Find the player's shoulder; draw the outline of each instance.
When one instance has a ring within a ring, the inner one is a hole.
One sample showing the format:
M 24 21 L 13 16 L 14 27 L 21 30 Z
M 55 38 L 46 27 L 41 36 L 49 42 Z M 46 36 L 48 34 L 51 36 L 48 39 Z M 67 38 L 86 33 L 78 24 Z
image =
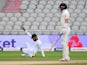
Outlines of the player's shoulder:
M 41 40 L 39 38 L 38 43 L 41 44 L 42 44 Z
M 66 9 L 62 12 L 67 13 L 68 13 L 70 12 Z
M 69 12 L 66 8 L 63 12 L 64 15 L 69 15 Z
M 40 39 L 37 41 L 41 43 L 41 40 Z

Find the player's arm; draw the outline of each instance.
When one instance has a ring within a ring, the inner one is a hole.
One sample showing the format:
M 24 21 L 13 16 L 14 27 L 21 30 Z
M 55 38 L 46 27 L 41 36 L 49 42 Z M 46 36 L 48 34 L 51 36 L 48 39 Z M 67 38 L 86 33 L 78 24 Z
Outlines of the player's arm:
M 66 18 L 65 21 L 65 23 L 69 23 L 69 18 Z
M 69 23 L 69 15 L 70 17 L 69 13 L 65 13 L 65 17 L 64 28 L 67 28 Z
M 22 26 L 22 30 L 24 30 L 26 34 L 30 37 L 33 36 L 23 27 Z
M 69 25 L 69 13 L 66 13 L 65 16 L 65 20 L 64 18 L 65 23 L 64 21 L 63 32 L 61 33 L 65 33 L 67 28 Z
M 67 28 L 68 27 L 69 19 L 70 18 L 66 18 L 64 24 L 64 28 Z
M 44 56 L 45 58 L 45 54 L 43 49 L 42 48 L 42 42 L 40 40 L 38 43 L 39 45 L 38 46 L 41 52 L 43 58 Z

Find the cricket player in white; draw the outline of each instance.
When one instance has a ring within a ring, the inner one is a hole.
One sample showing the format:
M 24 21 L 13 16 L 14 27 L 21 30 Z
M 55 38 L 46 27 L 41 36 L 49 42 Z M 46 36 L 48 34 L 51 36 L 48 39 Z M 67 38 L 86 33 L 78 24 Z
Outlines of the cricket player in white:
M 67 9 L 67 5 L 65 3 L 61 3 L 59 7 L 61 11 L 61 24 L 62 28 L 61 26 L 63 35 L 62 37 L 62 41 L 63 55 L 63 59 L 62 57 L 61 61 L 69 61 L 70 59 L 69 54 L 68 41 L 68 36 L 70 32 L 70 28 L 69 23 L 70 22 L 69 19 L 70 15 Z
M 22 28 L 28 36 L 32 38 L 34 42 L 34 46 L 33 47 L 28 43 L 26 43 L 26 48 L 23 49 L 24 55 L 25 56 L 26 55 L 30 57 L 32 57 L 36 55 L 39 49 L 41 51 L 42 55 L 42 57 L 45 57 L 45 54 L 42 48 L 42 41 L 41 43 L 40 38 L 39 40 L 36 34 L 32 34 L 32 36 L 28 31 L 27 33 L 27 29 L 26 31 L 24 27 L 22 27 Z M 23 54 L 22 53 L 22 55 L 23 55 Z

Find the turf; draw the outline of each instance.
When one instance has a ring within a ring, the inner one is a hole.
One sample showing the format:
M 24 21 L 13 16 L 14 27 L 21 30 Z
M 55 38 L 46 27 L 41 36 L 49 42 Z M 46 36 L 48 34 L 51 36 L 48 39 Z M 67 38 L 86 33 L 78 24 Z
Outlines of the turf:
M 42 53 L 38 52 L 37 56 L 32 58 L 28 57 L 25 57 L 21 56 L 22 52 L 20 52 L 14 51 L 16 52 L 8 51 L 0 51 L 0 61 L 27 61 L 27 60 L 31 61 L 34 60 L 32 61 L 38 60 L 42 61 L 41 60 L 47 61 L 45 60 L 59 60 L 62 56 L 62 52 L 58 51 L 54 52 L 45 52 L 46 56 L 47 57 L 42 58 L 41 54 Z M 87 60 L 87 52 L 70 52 L 70 56 L 72 60 Z
M 69 64 L 44 64 L 47 65 L 87 65 L 87 63 L 71 63 Z M 45 65 L 43 64 L 33 64 L 36 65 Z

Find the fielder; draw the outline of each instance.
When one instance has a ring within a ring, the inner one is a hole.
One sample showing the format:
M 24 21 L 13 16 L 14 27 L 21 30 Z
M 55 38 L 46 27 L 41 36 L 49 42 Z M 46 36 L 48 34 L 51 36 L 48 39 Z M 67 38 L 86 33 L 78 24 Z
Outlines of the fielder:
M 32 57 L 36 55 L 39 49 L 41 51 L 42 55 L 42 57 L 45 57 L 45 54 L 42 48 L 42 41 L 41 43 L 40 38 L 39 40 L 36 34 L 32 34 L 32 36 L 28 31 L 27 33 L 27 29 L 26 31 L 24 27 L 22 27 L 22 28 L 28 36 L 32 38 L 34 42 L 35 43 L 33 47 L 28 43 L 25 44 L 26 46 L 27 47 L 22 50 L 24 54 L 21 55 L 23 56 L 27 56 Z
M 70 32 L 70 28 L 69 24 L 70 20 L 69 22 L 70 15 L 68 10 L 67 9 L 67 5 L 65 3 L 61 3 L 59 7 L 61 11 L 61 26 L 63 35 L 62 36 L 62 44 L 63 52 L 63 56 L 61 60 L 62 61 L 69 61 L 70 59 L 69 54 L 68 41 L 68 36 Z

